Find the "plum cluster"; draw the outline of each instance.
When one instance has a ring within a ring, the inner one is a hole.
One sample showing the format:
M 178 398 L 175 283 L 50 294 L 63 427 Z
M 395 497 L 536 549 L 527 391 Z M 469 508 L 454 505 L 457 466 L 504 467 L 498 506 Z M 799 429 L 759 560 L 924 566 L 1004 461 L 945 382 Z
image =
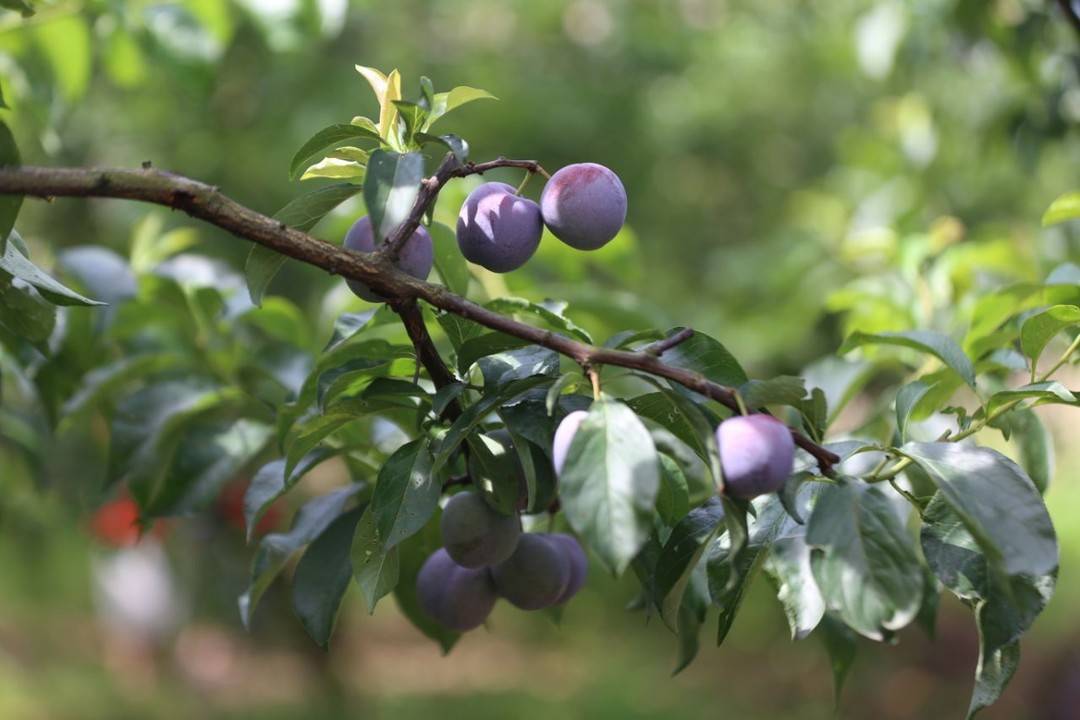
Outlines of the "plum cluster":
M 724 483 L 724 492 L 735 497 L 750 499 L 760 495 L 779 491 L 793 471 L 795 448 L 791 431 L 784 423 L 767 414 L 751 414 L 732 417 L 719 424 L 716 431 L 716 437 Z M 556 473 L 561 474 L 572 442 L 582 423 L 588 416 L 587 412 L 579 410 L 568 414 L 557 427 L 553 442 L 552 455 Z
M 460 251 L 466 259 L 496 273 L 505 273 L 521 268 L 538 249 L 545 224 L 558 239 L 579 250 L 596 250 L 614 238 L 625 222 L 627 202 L 624 186 L 616 174 L 606 167 L 593 163 L 579 163 L 564 167 L 551 176 L 544 189 L 539 204 L 517 194 L 515 187 L 499 182 L 483 183 L 469 194 L 460 210 L 456 231 Z M 418 279 L 426 279 L 432 268 L 434 255 L 431 235 L 422 227 L 418 227 L 403 246 L 396 263 L 400 270 Z M 346 248 L 363 253 L 373 252 L 377 245 L 370 218 L 365 216 L 356 221 L 346 234 L 344 244 Z M 360 282 L 348 281 L 349 288 L 361 298 L 375 303 L 386 300 Z
M 463 632 L 477 627 L 485 621 L 499 596 L 523 610 L 538 610 L 567 602 L 582 588 L 587 574 L 587 558 L 577 539 L 565 534 L 522 533 L 518 517 L 498 514 L 476 493 L 467 491 L 455 495 L 445 506 L 440 527 L 444 545 L 426 560 L 417 577 L 417 594 L 422 611 L 446 628 Z

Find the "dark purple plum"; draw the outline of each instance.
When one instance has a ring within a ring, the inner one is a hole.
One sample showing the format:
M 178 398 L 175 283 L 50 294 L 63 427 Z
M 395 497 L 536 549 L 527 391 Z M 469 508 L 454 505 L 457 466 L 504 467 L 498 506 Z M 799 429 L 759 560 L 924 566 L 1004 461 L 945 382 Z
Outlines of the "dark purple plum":
M 536 610 L 552 606 L 559 601 L 568 586 L 571 576 L 570 561 L 565 551 L 543 534 L 523 534 L 514 553 L 506 562 L 491 568 L 497 593 L 519 608 L 525 610 Z
M 552 453 L 553 463 L 557 474 L 561 474 L 564 465 L 567 458 L 570 446 L 581 424 L 588 417 L 588 411 L 578 410 L 570 413 L 561 421 L 554 434 Z
M 605 245 L 618 233 L 625 221 L 627 208 L 627 198 L 624 186 L 616 174 L 606 167 L 595 163 L 580 163 L 567 166 L 559 170 L 548 180 L 541 197 L 541 209 L 544 222 L 554 235 L 568 245 L 580 250 L 595 250 Z
M 460 211 L 456 233 L 460 250 L 466 259 L 497 273 L 509 272 L 523 266 L 536 251 L 542 235 L 543 223 L 539 206 L 533 201 L 516 195 L 516 189 L 504 183 L 490 182 L 479 186 L 469 194 Z
M 447 628 L 462 632 L 470 630 L 482 624 L 491 612 L 497 598 L 490 573 L 485 569 L 472 569 L 458 566 L 444 549 L 439 549 L 426 560 L 417 577 L 417 596 L 421 609 L 435 621 Z
M 401 249 L 396 265 L 400 270 L 420 280 L 426 280 L 433 266 L 433 242 L 426 228 L 418 227 Z M 373 252 L 376 246 L 370 218 L 366 215 L 355 222 L 344 237 L 344 248 L 363 253 Z M 365 300 L 372 302 L 381 302 L 386 299 L 372 291 L 365 284 L 349 279 L 347 284 L 354 294 Z
M 716 432 L 726 493 L 733 496 L 748 499 L 759 495 L 778 491 L 793 471 L 795 447 L 790 430 L 785 424 L 773 417 L 761 413 L 733 417 L 721 423 Z
M 502 515 L 492 509 L 478 493 L 466 491 L 453 496 L 446 505 L 442 514 L 440 527 L 444 546 L 450 557 L 459 565 L 469 568 L 478 568 L 501 563 L 512 555 L 517 545 L 521 532 L 519 519 L 515 516 Z
M 570 566 L 570 576 L 567 586 L 556 602 L 557 605 L 566 603 L 579 592 L 585 583 L 588 565 L 587 556 L 577 539 L 570 535 L 562 533 L 556 533 L 547 536 L 549 542 L 559 547 L 566 557 Z

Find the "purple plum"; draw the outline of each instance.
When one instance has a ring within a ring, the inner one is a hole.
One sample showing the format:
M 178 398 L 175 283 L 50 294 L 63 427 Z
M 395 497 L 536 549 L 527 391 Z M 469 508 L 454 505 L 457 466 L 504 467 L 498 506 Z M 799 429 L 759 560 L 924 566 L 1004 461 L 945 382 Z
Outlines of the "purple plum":
M 519 520 L 516 516 L 502 515 L 491 508 L 479 494 L 467 491 L 453 496 L 444 508 L 440 525 L 443 542 L 450 557 L 461 566 L 469 568 L 479 568 L 500 563 L 506 560 L 513 554 L 521 533 Z
M 490 182 L 481 185 L 470 193 L 460 211 L 456 233 L 460 250 L 466 259 L 497 273 L 509 272 L 525 264 L 535 252 L 542 236 L 543 224 L 540 208 L 534 201 L 518 196 L 514 188 L 504 183 Z
M 764 413 L 733 417 L 721 423 L 716 432 L 726 492 L 732 496 L 749 499 L 762 494 L 778 491 L 793 471 L 795 445 L 789 428 L 782 422 Z
M 396 265 L 399 269 L 417 279 L 426 280 L 434 264 L 433 244 L 429 232 L 419 225 L 402 247 Z M 376 248 L 371 221 L 367 215 L 354 222 L 344 238 L 344 248 L 363 253 L 373 252 Z M 348 280 L 347 284 L 354 294 L 365 300 L 372 302 L 383 302 L 385 298 L 372 291 L 364 284 L 354 280 Z
M 571 579 L 571 564 L 567 554 L 561 547 L 542 534 L 523 534 L 513 555 L 505 562 L 491 569 L 497 593 L 519 608 L 525 610 L 536 610 L 552 606 L 562 597 Z
M 568 245 L 580 250 L 595 250 L 605 245 L 618 233 L 625 221 L 627 208 L 627 198 L 624 186 L 616 174 L 606 167 L 595 163 L 580 163 L 567 166 L 559 170 L 548 180 L 541 197 L 541 209 L 544 222 L 554 235 Z
M 439 549 L 426 560 L 417 577 L 417 596 L 421 609 L 434 620 L 445 627 L 462 632 L 470 630 L 482 624 L 491 612 L 497 598 L 491 576 L 487 569 L 476 569 L 464 568 L 456 564 L 444 549 Z
M 554 434 L 552 453 L 553 462 L 557 475 L 561 473 L 567 457 L 571 443 L 581 424 L 588 417 L 588 411 L 579 410 L 570 413 L 561 421 Z
M 557 605 L 564 604 L 577 594 L 584 585 L 586 580 L 588 563 L 586 555 L 578 540 L 572 536 L 564 533 L 556 533 L 547 536 L 548 541 L 560 548 L 567 558 L 570 566 L 570 576 L 567 586 L 556 602 Z

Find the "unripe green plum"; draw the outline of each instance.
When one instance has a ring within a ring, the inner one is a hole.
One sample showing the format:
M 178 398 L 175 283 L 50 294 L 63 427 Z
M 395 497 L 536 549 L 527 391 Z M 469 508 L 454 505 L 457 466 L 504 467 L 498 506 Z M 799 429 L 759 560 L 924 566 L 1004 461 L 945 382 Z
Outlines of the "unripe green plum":
M 778 491 L 793 471 L 795 447 L 790 429 L 782 422 L 764 413 L 733 417 L 721 423 L 716 432 L 726 493 L 732 496 L 749 499 L 759 495 Z
M 468 491 L 453 496 L 446 505 L 442 514 L 440 527 L 444 545 L 450 557 L 461 566 L 469 568 L 479 568 L 503 562 L 511 556 L 517 545 L 521 532 L 519 519 L 515 516 L 501 515 L 491 508 L 479 494 Z
M 626 219 L 627 199 L 624 187 L 617 175 L 606 167 L 595 163 L 580 163 L 567 166 L 559 170 L 548 180 L 541 197 L 541 209 L 544 222 L 554 235 L 568 245 L 580 250 L 594 250 L 603 246 L 616 236 Z
M 426 280 L 433 266 L 433 242 L 426 228 L 419 226 L 404 244 L 395 264 L 399 269 L 417 279 Z M 377 248 L 370 218 L 366 215 L 355 222 L 344 237 L 344 248 L 363 253 L 371 253 Z M 347 285 L 353 293 L 365 300 L 372 302 L 383 302 L 385 298 L 375 293 L 362 283 L 354 280 L 347 280 Z
M 549 541 L 559 547 L 566 557 L 570 567 L 570 574 L 567 586 L 554 604 L 560 605 L 567 602 L 578 593 L 586 582 L 588 563 L 586 554 L 577 539 L 570 535 L 563 533 L 556 533 L 548 536 Z
M 530 259 L 538 247 L 543 232 L 543 222 L 539 206 L 534 201 L 518 196 L 514 188 L 504 183 L 490 182 L 479 186 L 469 194 L 459 213 L 456 235 L 460 249 L 465 258 L 494 272 L 503 273 L 517 269 Z
M 444 549 L 439 549 L 426 560 L 417 577 L 417 596 L 420 607 L 429 616 L 444 627 L 461 632 L 468 631 L 482 624 L 491 612 L 497 598 L 491 576 L 487 569 L 472 569 L 458 566 Z
M 578 410 L 570 413 L 561 421 L 554 435 L 552 453 L 553 463 L 557 474 L 561 474 L 564 465 L 572 442 L 581 424 L 588 416 L 588 411 Z
M 491 570 L 497 593 L 519 609 L 536 610 L 551 606 L 558 602 L 568 586 L 571 575 L 570 561 L 566 552 L 546 536 L 539 534 L 526 534 L 521 536 L 514 554 L 505 562 L 495 566 Z

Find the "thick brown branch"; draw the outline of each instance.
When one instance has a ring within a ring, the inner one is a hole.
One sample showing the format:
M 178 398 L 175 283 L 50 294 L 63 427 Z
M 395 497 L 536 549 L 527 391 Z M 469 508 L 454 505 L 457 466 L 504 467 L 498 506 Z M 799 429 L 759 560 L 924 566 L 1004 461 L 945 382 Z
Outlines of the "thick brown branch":
M 665 364 L 656 355 L 592 346 L 546 330 L 539 329 L 487 309 L 438 286 L 417 280 L 394 268 L 389 259 L 376 254 L 359 254 L 317 239 L 241 205 L 222 194 L 217 188 L 183 177 L 152 169 L 130 170 L 24 167 L 0 167 L 0 194 L 17 194 L 45 198 L 65 196 L 124 198 L 173 207 L 282 254 L 347 278 L 358 280 L 396 304 L 419 298 L 438 308 L 488 327 L 559 352 L 585 367 L 611 365 L 638 370 L 671 380 L 737 411 L 734 390 L 710 381 L 699 373 Z M 840 458 L 795 430 L 791 430 L 796 443 L 816 459 L 822 471 L 828 474 Z M 469 174 L 497 167 L 538 167 L 529 161 L 495 161 L 463 166 L 452 172 Z
M 448 153 L 439 166 L 434 175 L 422 181 L 420 191 L 408 217 L 387 239 L 381 253 L 389 259 L 396 259 L 406 241 L 418 227 L 425 213 L 433 204 L 443 186 L 451 179 L 465 177 L 475 174 L 482 174 L 493 169 L 509 167 L 523 169 L 531 173 L 541 172 L 547 174 L 537 162 L 529 160 L 515 160 L 500 157 L 494 160 L 480 163 L 468 162 L 460 164 L 452 153 Z
M 424 366 L 436 387 L 441 388 L 451 384 L 457 380 L 444 362 L 427 329 L 421 310 L 413 298 L 393 304 L 392 307 L 399 316 L 416 350 L 419 362 Z M 460 416 L 462 410 L 459 401 L 455 400 L 448 404 L 443 415 L 452 420 Z

